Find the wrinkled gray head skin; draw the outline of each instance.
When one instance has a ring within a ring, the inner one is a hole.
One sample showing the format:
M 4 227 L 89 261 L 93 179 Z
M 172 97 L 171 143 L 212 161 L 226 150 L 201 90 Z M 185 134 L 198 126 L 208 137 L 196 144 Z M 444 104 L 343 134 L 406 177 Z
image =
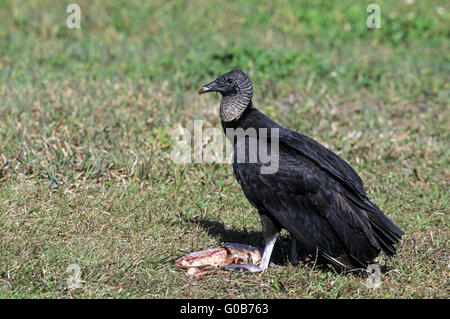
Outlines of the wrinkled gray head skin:
M 251 103 L 253 92 L 252 84 L 248 76 L 242 70 L 233 70 L 220 76 L 212 82 L 204 86 L 199 90 L 199 94 L 210 92 L 219 92 L 222 96 L 220 107 L 220 117 L 222 121 L 229 122 L 239 118 L 247 107 Z

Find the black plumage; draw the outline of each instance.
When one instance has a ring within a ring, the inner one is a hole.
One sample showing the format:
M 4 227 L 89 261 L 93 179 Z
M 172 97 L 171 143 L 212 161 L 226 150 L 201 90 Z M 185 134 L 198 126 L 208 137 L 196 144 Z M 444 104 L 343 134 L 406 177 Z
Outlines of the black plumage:
M 403 233 L 377 206 L 368 199 L 361 179 L 350 165 L 337 155 L 309 137 L 282 127 L 253 107 L 251 98 L 253 92 L 250 80 L 241 70 L 235 70 L 225 74 L 202 88 L 199 93 L 214 91 L 222 93 L 221 112 L 222 125 L 225 131 L 241 129 L 248 133 L 230 137 L 234 146 L 234 173 L 246 197 L 260 214 L 266 246 L 260 266 L 249 265 L 242 267 L 250 271 L 261 271 L 267 268 L 275 241 L 282 227 L 286 229 L 305 249 L 316 250 L 332 264 L 347 269 L 366 268 L 381 251 L 390 256 L 395 255 L 396 247 Z M 267 148 L 278 156 L 277 172 L 262 175 L 261 168 L 268 165 L 258 158 L 256 162 L 249 161 L 252 152 L 259 152 L 259 148 L 251 148 L 250 139 L 255 138 L 258 142 L 265 137 L 260 132 L 268 131 Z M 238 161 L 236 157 L 239 152 L 245 152 L 245 161 Z M 278 133 L 276 151 L 274 144 L 274 130 Z M 257 132 L 254 136 L 248 132 Z

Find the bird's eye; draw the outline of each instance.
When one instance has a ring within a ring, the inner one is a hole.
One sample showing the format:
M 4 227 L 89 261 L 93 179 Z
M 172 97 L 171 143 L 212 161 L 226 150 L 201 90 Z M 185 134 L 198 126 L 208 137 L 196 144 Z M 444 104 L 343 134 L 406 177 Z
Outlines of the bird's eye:
M 227 83 L 230 84 L 234 83 L 233 82 L 233 81 L 230 77 L 228 80 L 227 78 Z

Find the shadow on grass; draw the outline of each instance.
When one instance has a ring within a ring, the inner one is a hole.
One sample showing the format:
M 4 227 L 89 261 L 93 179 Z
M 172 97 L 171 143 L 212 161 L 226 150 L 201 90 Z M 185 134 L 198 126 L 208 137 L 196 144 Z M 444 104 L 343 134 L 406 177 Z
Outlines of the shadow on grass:
M 192 219 L 188 221 L 200 226 L 211 236 L 216 238 L 222 242 L 233 242 L 247 244 L 247 245 L 263 247 L 264 245 L 263 237 L 261 232 L 253 231 L 230 229 L 225 227 L 224 224 L 219 221 L 214 220 L 202 219 Z

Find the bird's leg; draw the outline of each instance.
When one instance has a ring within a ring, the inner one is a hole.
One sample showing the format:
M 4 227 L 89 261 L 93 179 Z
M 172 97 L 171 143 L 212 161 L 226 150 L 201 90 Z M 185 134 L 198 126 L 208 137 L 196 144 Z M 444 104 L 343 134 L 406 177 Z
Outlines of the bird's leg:
M 270 238 L 266 241 L 266 243 L 263 254 L 262 258 L 258 266 L 255 265 L 251 263 L 252 264 L 235 264 L 222 267 L 222 269 L 231 271 L 242 270 L 246 270 L 253 273 L 261 272 L 267 269 L 269 265 L 270 260 L 275 243 L 279 233 L 277 232 Z
M 260 216 L 262 227 L 263 235 L 265 242 L 265 246 L 262 258 L 258 266 L 251 263 L 249 264 L 241 264 L 229 265 L 222 268 L 228 270 L 246 270 L 253 273 L 261 272 L 267 269 L 269 265 L 273 249 L 277 238 L 278 238 L 280 230 L 281 229 L 279 225 L 274 219 L 264 212 L 260 212 Z
M 298 261 L 297 243 L 298 243 L 296 238 L 294 237 L 292 237 L 292 241 L 291 252 L 290 261 L 292 265 L 295 265 Z

